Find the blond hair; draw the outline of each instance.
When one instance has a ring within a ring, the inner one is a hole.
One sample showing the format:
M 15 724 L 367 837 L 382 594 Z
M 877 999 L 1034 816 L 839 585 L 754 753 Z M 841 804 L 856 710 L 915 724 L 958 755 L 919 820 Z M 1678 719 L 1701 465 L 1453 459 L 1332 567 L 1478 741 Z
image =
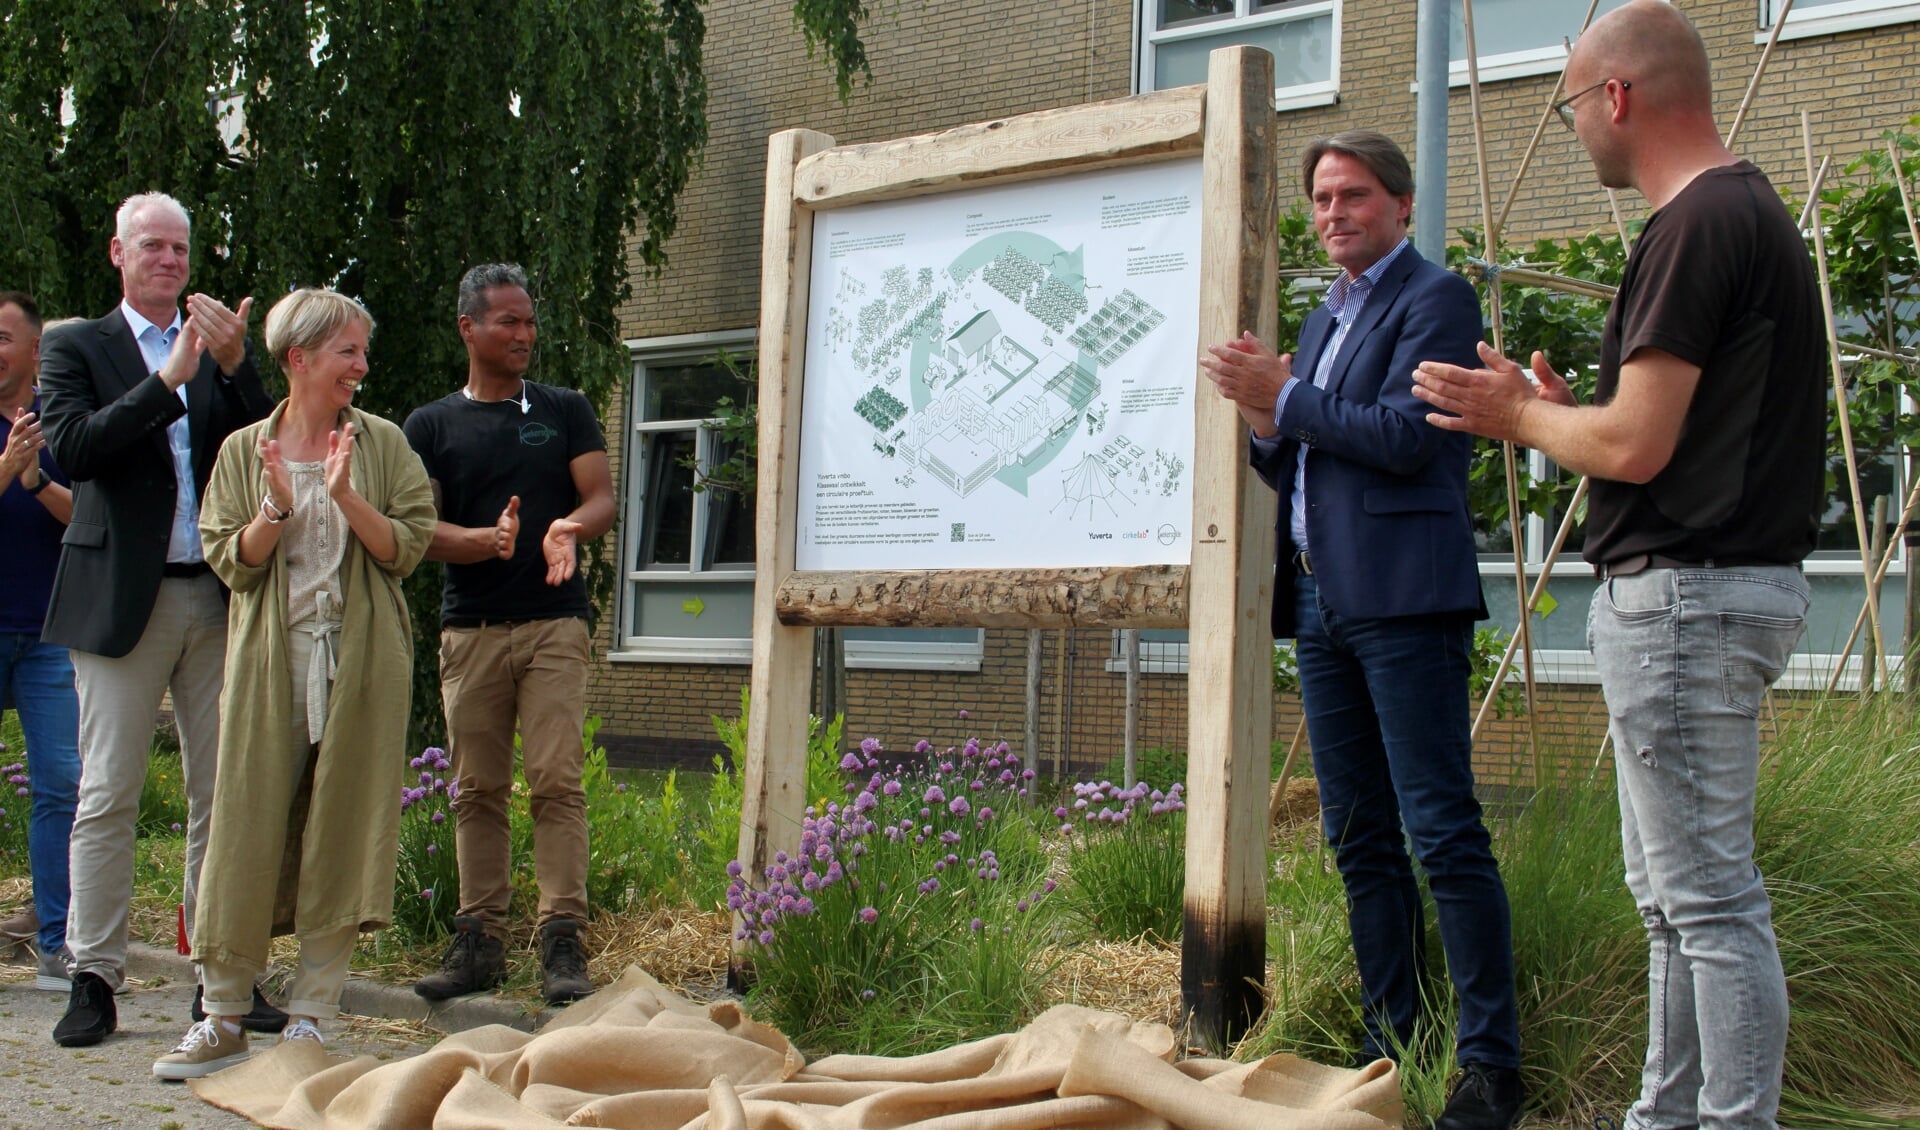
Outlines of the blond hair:
M 289 368 L 289 354 L 295 348 L 313 350 L 330 340 L 349 324 L 356 321 L 364 325 L 370 335 L 376 325 L 372 315 L 357 301 L 331 288 L 298 288 L 274 304 L 265 319 L 265 340 L 268 351 L 286 372 Z

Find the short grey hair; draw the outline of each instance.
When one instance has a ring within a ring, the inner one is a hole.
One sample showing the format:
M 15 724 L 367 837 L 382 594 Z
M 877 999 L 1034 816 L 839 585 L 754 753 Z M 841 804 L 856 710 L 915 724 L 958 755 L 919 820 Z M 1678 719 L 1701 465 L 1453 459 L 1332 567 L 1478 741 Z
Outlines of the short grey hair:
M 488 263 L 472 267 L 461 279 L 458 290 L 457 309 L 458 315 L 477 319 L 485 314 L 489 307 L 488 291 L 496 287 L 516 287 L 530 292 L 526 273 L 520 265 L 508 263 Z
M 185 208 L 178 200 L 167 194 L 158 191 L 131 195 L 123 201 L 116 213 L 116 237 L 124 242 L 130 238 L 135 220 L 143 213 L 154 210 L 159 210 L 171 213 L 191 230 L 191 217 Z
M 370 334 L 375 327 L 373 316 L 357 301 L 335 290 L 319 288 L 299 288 L 276 302 L 266 315 L 264 333 L 267 349 L 286 372 L 290 353 L 294 347 L 309 350 L 319 348 L 353 322 L 363 323 Z
M 1396 197 L 1411 196 L 1414 191 L 1413 173 L 1405 153 L 1391 138 L 1378 131 L 1357 128 L 1312 141 L 1302 155 L 1301 170 L 1304 190 L 1310 199 L 1313 195 L 1315 171 L 1320 160 L 1328 153 L 1337 153 L 1358 161 L 1369 169 L 1389 194 Z

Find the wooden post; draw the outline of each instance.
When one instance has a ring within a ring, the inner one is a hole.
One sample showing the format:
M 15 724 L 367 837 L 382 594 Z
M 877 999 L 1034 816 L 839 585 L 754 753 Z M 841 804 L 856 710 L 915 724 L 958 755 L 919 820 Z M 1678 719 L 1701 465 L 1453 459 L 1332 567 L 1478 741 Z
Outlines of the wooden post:
M 763 228 L 758 373 L 759 384 L 758 493 L 756 520 L 756 578 L 752 616 L 752 666 L 738 859 L 756 881 L 779 849 L 797 847 L 804 806 L 811 630 L 783 625 L 775 612 L 777 582 L 793 570 L 800 402 L 811 258 L 811 216 L 794 201 L 794 168 L 801 159 L 835 144 L 829 135 L 795 128 L 770 137 Z M 743 972 L 743 943 L 735 942 L 729 978 L 737 984 Z
M 1263 1006 L 1268 753 L 1272 707 L 1268 613 L 1275 493 L 1254 482 L 1246 461 L 1246 430 L 1236 411 L 1196 368 L 1193 549 L 1189 573 L 1189 776 L 1181 998 L 1195 1039 L 1220 1053 L 1249 1028 Z M 1226 341 L 1249 329 L 1271 342 L 1277 330 L 1276 153 L 1272 56 L 1242 45 L 1212 52 L 1205 105 L 1205 176 L 1199 324 L 1201 344 Z

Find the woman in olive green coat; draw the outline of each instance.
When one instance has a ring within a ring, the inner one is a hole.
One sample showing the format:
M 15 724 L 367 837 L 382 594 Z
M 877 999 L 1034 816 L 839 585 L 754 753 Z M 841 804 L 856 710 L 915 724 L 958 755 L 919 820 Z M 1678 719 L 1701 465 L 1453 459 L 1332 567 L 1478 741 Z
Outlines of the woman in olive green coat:
M 201 525 L 207 561 L 232 591 L 220 754 L 194 939 L 208 1017 L 153 1068 L 163 1078 L 195 1078 L 244 1059 L 248 1048 L 237 1019 L 251 1008 L 252 985 L 267 963 L 270 936 L 290 928 L 302 945 L 282 1039 L 321 1039 L 316 1022 L 334 1017 L 358 932 L 389 924 L 412 673 L 411 626 L 400 583 L 422 559 L 437 520 L 428 478 L 398 426 L 350 406 L 366 370 L 372 319 L 358 303 L 334 291 L 305 289 L 280 300 L 266 318 L 266 345 L 288 377 L 289 395 L 266 420 L 234 433 L 222 447 L 203 504 Z

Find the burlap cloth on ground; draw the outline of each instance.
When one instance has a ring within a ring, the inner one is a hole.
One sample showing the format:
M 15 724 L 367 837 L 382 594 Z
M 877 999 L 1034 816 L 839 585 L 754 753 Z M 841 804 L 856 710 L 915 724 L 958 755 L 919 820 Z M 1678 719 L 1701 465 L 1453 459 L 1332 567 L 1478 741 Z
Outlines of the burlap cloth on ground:
M 467 1130 L 576 1126 L 664 1130 L 1042 1130 L 1056 1126 L 1141 1130 L 1398 1130 L 1403 1124 L 1398 1073 L 1384 1060 L 1362 1071 L 1321 1066 L 1285 1054 L 1247 1065 L 1214 1059 L 1173 1060 L 1177 1042 L 1168 1027 L 1074 1006 L 1055 1006 L 1021 1031 L 905 1058 L 835 1055 L 808 1063 L 780 1032 L 749 1019 L 734 1002 L 698 1005 L 665 989 L 636 967 L 618 981 L 561 1013 L 536 1035 L 494 1025 L 454 1035 L 417 1057 L 382 1064 L 369 1056 L 331 1057 L 308 1040 L 282 1044 L 190 1085 L 201 1099 L 270 1127 L 305 1130 L 373 1128 Z

